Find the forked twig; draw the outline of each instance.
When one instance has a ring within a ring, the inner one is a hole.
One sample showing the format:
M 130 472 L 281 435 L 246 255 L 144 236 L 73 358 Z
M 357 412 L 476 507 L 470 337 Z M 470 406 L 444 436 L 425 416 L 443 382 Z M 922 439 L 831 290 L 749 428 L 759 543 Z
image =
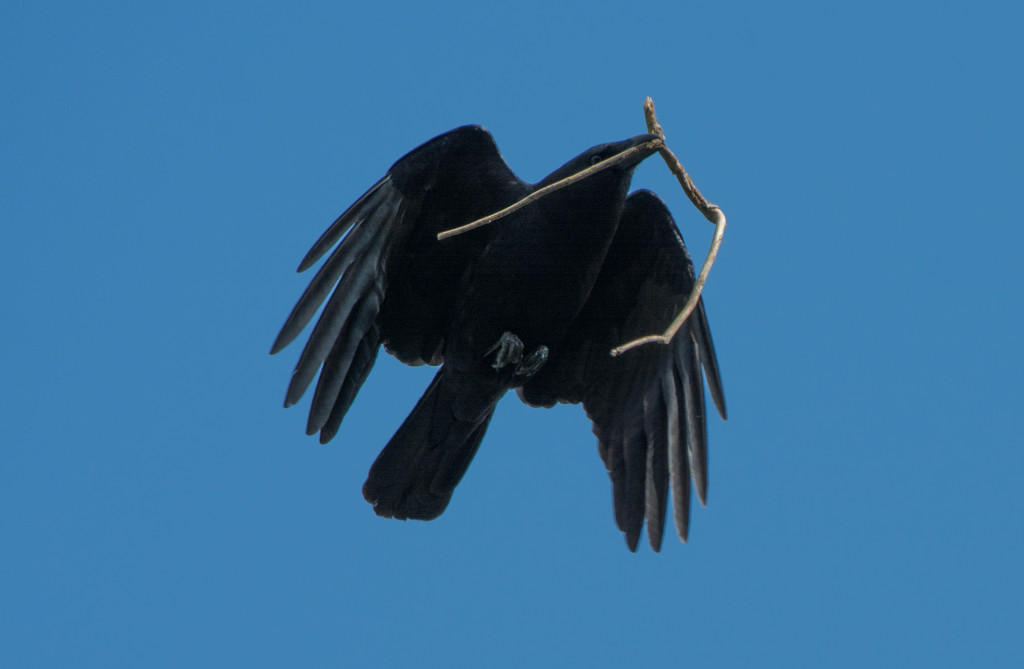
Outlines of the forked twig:
M 659 151 L 669 168 L 676 176 L 690 200 L 716 228 L 710 248 L 687 302 L 666 330 L 660 334 L 640 337 L 617 347 L 611 351 L 611 356 L 617 356 L 633 348 L 649 343 L 668 344 L 695 308 L 722 241 L 727 218 L 719 207 L 707 201 L 696 187 L 679 160 L 667 146 L 663 129 L 657 121 L 653 100 L 649 97 L 644 102 L 644 111 L 648 132 L 663 139 Z
M 669 168 L 677 177 L 684 191 L 694 205 L 716 228 L 709 251 L 686 304 L 663 333 L 637 338 L 611 350 L 611 356 L 617 356 L 629 350 L 648 343 L 668 344 L 695 308 L 722 241 L 727 218 L 718 206 L 707 201 L 699 191 L 675 154 L 667 147 L 664 132 L 657 120 L 653 101 L 649 96 L 644 103 L 645 121 L 649 132 L 658 138 L 633 147 L 534 192 L 506 208 L 462 226 L 444 231 L 437 235 L 437 240 L 443 240 L 494 222 L 518 210 L 555 191 L 575 183 L 645 150 L 657 148 Z
M 654 139 L 637 146 L 632 147 L 599 162 L 587 168 L 542 188 L 528 195 L 509 206 L 494 213 L 461 226 L 438 233 L 437 238 L 440 241 L 491 223 L 500 219 L 514 212 L 555 191 L 582 180 L 598 172 L 608 168 L 640 152 L 650 149 L 663 146 L 663 139 Z

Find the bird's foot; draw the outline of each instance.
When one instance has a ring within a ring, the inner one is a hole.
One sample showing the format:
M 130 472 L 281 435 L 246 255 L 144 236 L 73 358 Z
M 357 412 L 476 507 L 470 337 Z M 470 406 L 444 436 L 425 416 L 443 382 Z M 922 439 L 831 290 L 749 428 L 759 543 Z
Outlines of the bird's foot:
M 485 356 L 497 351 L 492 367 L 496 370 L 500 370 L 510 364 L 519 365 L 523 358 L 523 352 L 524 346 L 521 340 L 517 336 L 510 332 L 504 332 L 496 343 L 489 349 L 485 352 Z
M 530 377 L 534 375 L 544 364 L 548 358 L 549 352 L 548 346 L 539 346 L 521 360 L 515 372 L 517 376 Z
M 515 375 L 529 377 L 536 373 L 547 360 L 549 352 L 547 346 L 539 346 L 527 355 L 523 355 L 524 346 L 521 340 L 514 334 L 506 331 L 493 346 L 485 352 L 485 356 L 495 352 L 495 359 L 491 366 L 496 370 L 500 370 L 510 365 L 515 365 Z

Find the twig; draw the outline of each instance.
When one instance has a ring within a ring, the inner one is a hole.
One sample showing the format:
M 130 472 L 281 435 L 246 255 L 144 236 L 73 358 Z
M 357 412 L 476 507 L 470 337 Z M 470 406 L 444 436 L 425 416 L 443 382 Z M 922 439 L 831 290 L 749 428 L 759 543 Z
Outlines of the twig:
M 494 222 L 520 209 L 553 192 L 577 182 L 629 158 L 639 152 L 656 147 L 671 171 L 676 175 L 684 191 L 694 205 L 716 228 L 709 251 L 686 304 L 666 330 L 660 334 L 644 336 L 626 343 L 612 350 L 610 355 L 617 356 L 633 348 L 649 343 L 668 344 L 695 308 L 722 241 L 726 224 L 726 217 L 720 208 L 703 197 L 679 160 L 667 146 L 663 129 L 657 120 L 653 101 L 649 96 L 644 102 L 644 112 L 648 132 L 658 138 L 633 147 L 534 192 L 504 209 L 459 227 L 443 231 L 436 236 L 440 241 Z
M 633 348 L 649 343 L 668 344 L 695 308 L 722 241 L 727 220 L 721 209 L 704 198 L 678 159 L 667 146 L 663 129 L 657 121 L 653 100 L 649 97 L 644 102 L 644 114 L 649 133 L 658 136 L 662 141 L 659 151 L 669 168 L 676 176 L 690 200 L 716 228 L 709 251 L 686 304 L 666 330 L 662 334 L 645 336 L 626 343 L 612 350 L 610 355 L 617 356 Z
M 709 202 L 696 187 L 680 161 L 668 147 L 663 129 L 657 120 L 653 101 L 649 96 L 645 101 L 643 108 L 648 132 L 659 137 L 663 142 L 659 150 L 668 167 L 676 176 L 685 192 L 691 201 L 711 223 L 718 225 L 721 214 L 719 207 Z
M 437 236 L 438 241 L 443 240 L 488 224 L 500 219 L 518 210 L 555 191 L 582 180 L 598 172 L 608 168 L 640 152 L 654 148 L 662 148 L 664 139 L 652 139 L 642 144 L 632 147 L 599 162 L 585 169 L 542 188 L 532 193 L 511 205 L 499 211 L 459 227 L 440 232 Z

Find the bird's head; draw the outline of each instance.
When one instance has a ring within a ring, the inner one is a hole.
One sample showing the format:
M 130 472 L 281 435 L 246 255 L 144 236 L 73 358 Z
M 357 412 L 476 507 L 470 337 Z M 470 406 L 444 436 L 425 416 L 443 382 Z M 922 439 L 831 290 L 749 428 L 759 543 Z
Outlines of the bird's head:
M 590 148 L 568 162 L 537 184 L 537 188 L 545 186 L 592 168 L 597 168 L 598 173 L 608 171 L 606 177 L 614 175 L 620 180 L 624 174 L 629 175 L 638 164 L 658 150 L 662 143 L 656 135 L 644 134 L 621 141 L 602 144 Z

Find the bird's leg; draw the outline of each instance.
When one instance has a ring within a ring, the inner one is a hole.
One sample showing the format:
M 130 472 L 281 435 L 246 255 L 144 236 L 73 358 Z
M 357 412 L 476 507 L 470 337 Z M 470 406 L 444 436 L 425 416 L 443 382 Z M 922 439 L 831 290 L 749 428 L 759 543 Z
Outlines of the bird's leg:
M 500 370 L 510 365 L 515 365 L 514 375 L 524 377 L 530 377 L 541 368 L 548 358 L 549 351 L 546 346 L 540 345 L 527 355 L 523 354 L 524 346 L 519 337 L 510 332 L 504 332 L 497 342 L 486 352 L 485 356 L 496 352 L 494 361 L 491 366 L 496 370 Z

